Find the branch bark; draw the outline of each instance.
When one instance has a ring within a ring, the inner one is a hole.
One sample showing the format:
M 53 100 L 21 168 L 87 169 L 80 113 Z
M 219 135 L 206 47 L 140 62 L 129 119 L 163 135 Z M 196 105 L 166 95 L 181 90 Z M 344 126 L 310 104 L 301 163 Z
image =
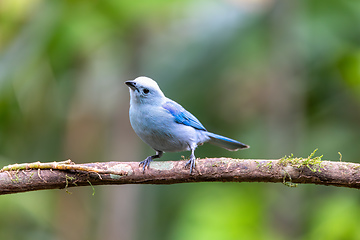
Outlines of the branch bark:
M 189 169 L 185 167 L 186 161 L 154 161 L 144 173 L 138 162 L 104 162 L 80 164 L 75 164 L 70 161 L 55 163 L 39 163 L 12 165 L 4 168 L 0 172 L 0 194 L 7 194 L 48 189 L 60 189 L 74 187 L 94 185 L 149 184 L 168 184 L 198 182 L 264 182 L 283 183 L 289 186 L 296 186 L 296 183 L 325 185 L 360 189 L 360 164 L 343 162 L 323 161 L 312 161 L 312 159 L 289 159 L 267 160 L 216 158 L 196 159 L 196 168 L 191 175 Z

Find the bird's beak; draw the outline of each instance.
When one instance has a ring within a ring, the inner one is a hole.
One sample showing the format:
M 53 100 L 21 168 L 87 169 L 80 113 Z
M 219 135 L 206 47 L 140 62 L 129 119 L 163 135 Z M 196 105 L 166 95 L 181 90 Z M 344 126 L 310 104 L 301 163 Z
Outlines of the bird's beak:
M 136 88 L 136 83 L 133 81 L 126 81 L 125 84 L 130 88 L 135 91 L 135 90 L 138 91 L 137 86 Z

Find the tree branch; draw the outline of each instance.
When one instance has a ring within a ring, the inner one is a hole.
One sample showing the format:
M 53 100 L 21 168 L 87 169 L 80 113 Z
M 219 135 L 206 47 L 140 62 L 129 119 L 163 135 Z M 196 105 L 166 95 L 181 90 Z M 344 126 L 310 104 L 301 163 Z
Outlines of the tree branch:
M 264 182 L 283 183 L 289 186 L 294 186 L 298 183 L 327 185 L 360 189 L 360 164 L 343 162 L 321 161 L 317 158 L 311 159 L 310 157 L 306 159 L 296 158 L 285 158 L 277 160 L 245 160 L 225 158 L 196 159 L 196 168 L 190 176 L 189 168 L 185 168 L 186 161 L 155 161 L 151 163 L 150 168 L 143 172 L 138 162 L 105 162 L 81 164 L 75 164 L 70 161 L 47 163 L 15 164 L 3 168 L 0 173 L 0 194 L 7 194 L 46 189 L 60 189 L 79 186 L 119 184 L 169 184 L 195 182 Z

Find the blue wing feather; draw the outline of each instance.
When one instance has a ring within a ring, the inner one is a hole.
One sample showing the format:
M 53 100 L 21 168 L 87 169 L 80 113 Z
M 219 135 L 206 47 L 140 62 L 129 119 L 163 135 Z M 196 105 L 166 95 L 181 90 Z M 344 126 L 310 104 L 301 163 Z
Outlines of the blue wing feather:
M 205 127 L 204 127 L 196 117 L 186 110 L 180 105 L 175 102 L 171 101 L 167 101 L 162 107 L 167 110 L 170 114 L 174 116 L 175 119 L 174 119 L 176 123 L 187 125 L 199 130 L 202 130 L 206 131 Z

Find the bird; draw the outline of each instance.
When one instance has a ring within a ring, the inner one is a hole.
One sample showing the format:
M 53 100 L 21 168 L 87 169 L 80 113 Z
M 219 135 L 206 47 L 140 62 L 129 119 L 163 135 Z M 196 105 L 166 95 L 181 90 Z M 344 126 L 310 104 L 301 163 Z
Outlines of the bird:
M 165 96 L 158 85 L 153 79 L 141 75 L 133 80 L 125 81 L 125 84 L 129 87 L 130 97 L 129 119 L 132 127 L 136 134 L 147 144 L 155 150 L 156 154 L 148 157 L 139 163 L 140 168 L 142 165 L 144 173 L 146 167 L 150 168 L 150 164 L 154 159 L 161 158 L 164 152 L 170 152 L 191 151 L 191 154 L 185 167 L 189 166 L 191 175 L 195 166 L 195 149 L 200 145 L 206 142 L 216 145 L 231 151 L 249 148 L 249 146 L 238 141 L 219 135 L 207 131 L 197 118 L 188 111 L 184 109 L 181 105 Z

